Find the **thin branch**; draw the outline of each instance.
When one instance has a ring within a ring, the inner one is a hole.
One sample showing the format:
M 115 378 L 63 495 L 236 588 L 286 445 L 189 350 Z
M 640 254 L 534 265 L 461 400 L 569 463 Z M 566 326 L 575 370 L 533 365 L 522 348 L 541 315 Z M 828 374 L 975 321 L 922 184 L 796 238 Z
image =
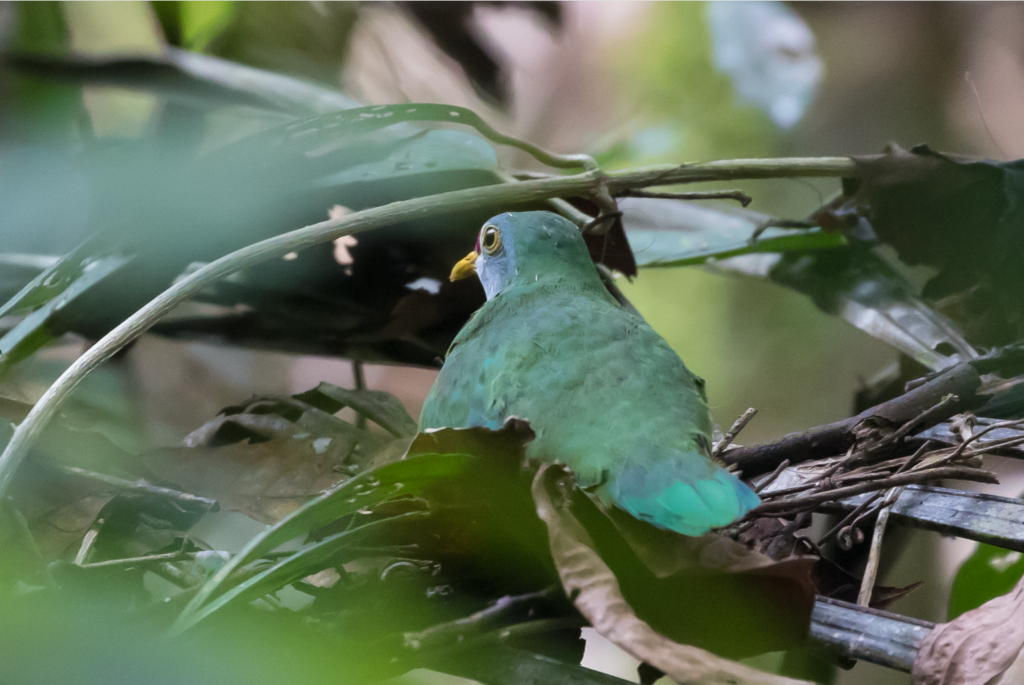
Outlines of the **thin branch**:
M 818 540 L 819 546 L 825 544 L 834 532 L 837 536 L 839 548 L 846 550 L 852 549 L 856 540 L 857 544 L 863 541 L 863 535 L 859 528 L 859 524 L 871 514 L 865 510 L 871 506 L 883 495 L 885 491 L 876 491 L 838 524 L 825 536 Z
M 154 485 L 143 479 L 132 481 L 75 467 L 63 466 L 59 469 L 64 473 L 98 482 L 118 490 L 125 490 L 145 493 L 165 498 L 176 500 L 184 504 L 197 505 L 216 511 L 219 505 L 216 500 Z
M 588 627 L 587 621 L 580 616 L 566 616 L 528 621 L 512 625 L 505 628 L 482 635 L 479 640 L 474 646 L 488 642 L 503 643 L 522 638 L 541 634 L 561 631 L 570 629 Z
M 810 633 L 811 639 L 835 650 L 845 656 L 910 673 L 918 648 L 924 638 L 934 628 L 936 624 L 819 596 L 816 600 L 812 618 Z
M 506 596 L 502 597 L 489 606 L 466 617 L 438 625 L 419 632 L 403 634 L 403 641 L 405 648 L 417 651 L 433 649 L 459 643 L 503 627 L 501 624 L 509 621 L 538 603 L 546 601 L 555 595 L 554 587 L 540 591 L 517 596 Z
M 79 566 L 83 565 L 88 556 L 104 522 L 103 519 L 97 519 L 84 536 L 73 563 Z
M 867 499 L 846 516 L 830 530 L 821 537 L 818 541 L 819 546 L 825 544 L 832 536 L 840 533 L 845 528 L 855 526 L 861 517 L 861 514 L 881 496 L 881 490 Z M 910 458 L 908 458 L 897 470 L 896 474 L 903 473 L 912 467 L 924 453 L 933 442 L 927 439 Z
M 583 196 L 605 188 L 612 194 L 630 188 L 713 180 L 733 180 L 747 178 L 835 177 L 856 175 L 856 168 L 849 157 L 717 161 L 701 164 L 605 173 L 592 171 L 576 175 L 467 189 L 396 202 L 321 222 L 255 243 L 217 259 L 179 280 L 100 339 L 62 373 L 48 389 L 17 428 L 0 457 L 0 497 L 5 494 L 17 469 L 43 429 L 85 377 L 150 328 L 165 315 L 209 285 L 236 271 L 327 241 L 407 221 L 442 215 L 457 209 L 468 210 L 497 205 L 513 205 L 559 197 Z
M 945 396 L 936 404 L 904 424 L 891 434 L 866 447 L 863 452 L 864 455 L 876 453 L 906 437 L 910 432 L 937 416 L 945 416 L 953 405 L 959 402 L 959 397 L 952 393 Z M 854 455 L 848 460 L 855 463 L 861 455 Z M 932 421 L 932 425 L 939 421 Z
M 744 208 L 752 202 L 752 198 L 741 191 L 737 190 L 711 191 L 683 192 L 661 192 L 638 190 L 627 190 L 617 195 L 617 197 L 626 197 L 660 199 L 668 199 L 688 201 L 722 199 L 729 199 L 738 201 Z
M 944 405 L 941 411 L 930 416 L 929 420 L 942 421 L 976 402 L 976 392 L 981 382 L 979 373 L 968 361 L 949 368 L 927 382 L 894 399 L 867 410 L 856 416 L 840 421 L 811 429 L 802 433 L 788 435 L 774 442 L 760 445 L 738 447 L 722 454 L 722 460 L 728 464 L 735 465 L 750 477 L 773 471 L 783 460 L 788 459 L 795 464 L 840 454 L 856 443 L 854 429 L 866 419 L 877 417 L 890 423 L 902 425 L 912 420 L 936 405 L 948 394 L 956 394 L 962 402 Z
M 898 487 L 891 489 L 885 496 L 875 525 L 867 563 L 858 597 L 858 605 L 866 607 L 870 606 L 870 601 L 874 587 L 880 562 L 881 548 L 885 530 L 892 506 L 902 492 L 904 488 Z
M 737 418 L 732 426 L 722 439 L 714 448 L 712 452 L 712 458 L 718 459 L 725 449 L 734 441 L 737 436 L 752 419 L 757 413 L 757 408 L 748 408 L 741 416 Z
M 763 490 L 773 483 L 778 477 L 784 471 L 788 468 L 790 464 L 789 460 L 785 460 L 777 467 L 775 471 L 771 474 L 762 482 L 756 486 L 755 491 L 756 494 L 760 494 Z
M 429 667 L 437 661 L 446 662 L 454 656 L 475 653 L 490 647 L 506 645 L 514 640 L 543 634 L 587 627 L 588 623 L 582 616 L 572 615 L 541 619 L 529 620 L 477 634 L 473 633 L 462 639 L 436 644 L 429 650 L 417 648 L 415 653 L 403 655 L 392 661 L 391 666 L 404 671 L 417 665 Z M 410 649 L 408 642 L 405 649 Z
M 1003 159 L 1009 159 L 1010 157 L 995 137 L 985 115 L 979 92 L 970 71 L 965 71 L 964 76 L 973 96 L 974 101 L 985 130 L 990 140 L 994 145 L 997 151 L 1001 154 Z
M 987 426 L 983 429 L 972 433 L 970 437 L 963 441 L 956 449 L 945 461 L 954 460 L 963 454 L 964 450 L 971 444 L 975 442 L 988 433 L 996 429 L 1003 428 L 1021 428 L 1024 424 L 1024 420 L 1020 419 L 1014 420 L 1007 420 L 994 423 Z M 1018 444 L 1019 438 L 1010 438 L 1008 439 L 1003 439 L 1000 446 L 1004 447 L 1010 444 Z M 991 443 L 982 449 L 986 451 L 990 450 L 994 447 L 993 443 L 998 441 L 988 441 Z
M 808 509 L 826 503 L 865 493 L 904 485 L 927 482 L 933 480 L 948 478 L 990 483 L 999 483 L 995 473 L 984 470 L 966 467 L 942 467 L 923 471 L 912 471 L 896 475 L 880 480 L 809 494 L 805 496 L 778 501 L 766 502 L 751 512 L 748 516 L 761 516 L 800 509 Z
M 94 568 L 128 566 L 145 565 L 160 562 L 179 561 L 187 559 L 194 558 L 195 554 L 187 552 L 178 551 L 169 553 L 151 555 L 139 557 L 116 559 L 85 564 L 78 564 L 84 569 Z

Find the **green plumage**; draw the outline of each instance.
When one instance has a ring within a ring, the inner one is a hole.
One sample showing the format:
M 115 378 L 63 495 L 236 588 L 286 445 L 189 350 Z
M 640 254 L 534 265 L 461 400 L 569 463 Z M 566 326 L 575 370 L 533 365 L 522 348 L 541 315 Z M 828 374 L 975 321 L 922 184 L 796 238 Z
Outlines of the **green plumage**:
M 499 232 L 500 246 L 491 256 L 479 247 L 476 267 L 489 299 L 455 338 L 443 367 L 425 403 L 420 428 L 486 426 L 497 430 L 510 415 L 528 420 L 537 437 L 527 448 L 530 457 L 569 464 L 582 486 L 594 486 L 598 495 L 640 518 L 685 534 L 700 535 L 712 527 L 727 525 L 758 503 L 756 495 L 709 458 L 711 425 L 702 380 L 692 374 L 665 341 L 641 317 L 623 308 L 607 291 L 597 273 L 579 231 L 568 221 L 547 211 L 499 215 L 486 224 Z

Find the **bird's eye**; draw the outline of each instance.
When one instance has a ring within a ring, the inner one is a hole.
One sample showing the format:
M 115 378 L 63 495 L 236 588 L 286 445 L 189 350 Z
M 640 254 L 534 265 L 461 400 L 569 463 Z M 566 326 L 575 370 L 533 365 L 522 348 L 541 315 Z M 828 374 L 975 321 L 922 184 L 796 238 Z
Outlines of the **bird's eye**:
M 502 244 L 500 232 L 496 226 L 487 226 L 484 230 L 481 242 L 481 246 L 486 254 L 492 255 L 499 251 Z

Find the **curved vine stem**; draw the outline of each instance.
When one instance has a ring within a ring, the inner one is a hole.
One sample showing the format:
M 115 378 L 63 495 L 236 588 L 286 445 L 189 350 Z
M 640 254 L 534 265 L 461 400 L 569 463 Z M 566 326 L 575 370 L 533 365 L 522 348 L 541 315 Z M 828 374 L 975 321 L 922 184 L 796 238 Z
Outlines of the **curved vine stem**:
M 563 197 L 587 196 L 605 189 L 613 194 L 627 189 L 701 181 L 755 178 L 828 177 L 856 175 L 853 161 L 846 157 L 736 160 L 615 172 L 607 175 L 597 170 L 565 177 L 554 177 L 461 190 L 397 202 L 314 224 L 249 245 L 210 263 L 178 281 L 107 334 L 75 361 L 48 389 L 17 428 L 0 457 L 0 497 L 4 496 L 17 469 L 47 423 L 56 415 L 63 403 L 87 375 L 151 327 L 171 310 L 197 294 L 206 286 L 238 270 L 340 237 L 452 211 L 504 204 L 512 205 Z
M 546 150 L 526 141 L 501 133 L 491 126 L 477 114 L 468 108 L 452 106 L 452 114 L 457 114 L 459 123 L 465 124 L 474 128 L 485 137 L 493 142 L 522 150 L 549 167 L 567 169 L 582 168 L 588 171 L 595 171 L 599 167 L 591 155 L 581 154 L 557 154 Z

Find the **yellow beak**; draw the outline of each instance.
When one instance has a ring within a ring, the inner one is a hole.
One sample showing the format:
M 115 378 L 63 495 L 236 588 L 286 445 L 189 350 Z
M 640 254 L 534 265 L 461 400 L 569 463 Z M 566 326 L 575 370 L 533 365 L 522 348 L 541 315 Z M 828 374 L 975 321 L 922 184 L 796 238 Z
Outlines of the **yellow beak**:
M 452 282 L 463 279 L 471 275 L 476 273 L 475 263 L 479 256 L 478 252 L 473 251 L 457 263 L 454 267 L 449 278 Z

